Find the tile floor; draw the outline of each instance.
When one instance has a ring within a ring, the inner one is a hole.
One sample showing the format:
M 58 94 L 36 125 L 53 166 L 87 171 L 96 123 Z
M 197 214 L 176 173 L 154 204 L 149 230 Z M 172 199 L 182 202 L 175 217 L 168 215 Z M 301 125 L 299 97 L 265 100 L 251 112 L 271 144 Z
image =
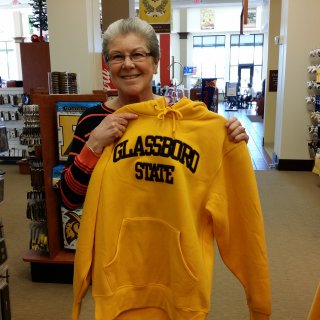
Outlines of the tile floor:
M 218 113 L 226 117 L 226 118 L 230 118 L 234 116 L 238 118 L 246 129 L 249 136 L 249 140 L 248 145 L 249 151 L 252 158 L 252 162 L 255 170 L 272 170 L 272 162 L 270 157 L 263 146 L 264 123 L 262 117 L 254 117 L 255 119 L 260 121 L 251 121 L 248 116 L 252 115 L 256 115 L 254 103 L 251 108 L 245 109 L 240 109 L 236 110 L 228 111 L 224 102 L 219 103 L 218 109 Z

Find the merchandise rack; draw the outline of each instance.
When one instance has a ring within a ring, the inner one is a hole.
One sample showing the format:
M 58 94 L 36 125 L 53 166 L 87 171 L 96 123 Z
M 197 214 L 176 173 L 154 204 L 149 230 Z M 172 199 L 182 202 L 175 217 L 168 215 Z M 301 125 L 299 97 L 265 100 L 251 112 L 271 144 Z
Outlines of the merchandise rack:
M 7 96 L 8 98 L 6 102 L 0 100 L 0 109 L 1 113 L 15 113 L 16 115 L 14 119 L 6 118 L 8 119 L 2 119 L 7 131 L 7 135 L 9 150 L 4 152 L 0 153 L 0 160 L 6 162 L 15 162 L 22 159 L 27 151 L 26 146 L 22 145 L 19 139 L 20 131 L 23 127 L 23 121 L 19 109 L 19 107 L 22 103 L 24 91 L 24 87 L 11 87 L 7 88 L 0 88 L 0 96 Z M 11 130 L 16 131 L 16 136 L 12 137 L 9 132 Z M 14 96 L 18 96 L 16 103 L 10 99 Z M 18 154 L 9 154 L 14 151 Z M 11 97 L 9 100 L 9 95 Z
M 58 153 L 58 141 L 56 107 L 56 102 L 62 101 L 67 102 L 102 102 L 106 100 L 106 94 L 101 92 L 92 94 L 75 94 L 61 95 L 35 94 L 30 97 L 33 104 L 39 105 L 42 158 L 43 162 L 44 176 L 44 186 L 47 215 L 48 241 L 49 253 L 46 253 L 30 250 L 24 255 L 23 260 L 30 263 L 32 281 L 39 282 L 52 282 L 71 283 L 72 281 L 74 256 L 74 250 L 65 249 L 63 245 L 62 226 L 61 222 L 60 207 L 57 190 L 52 187 L 52 169 L 60 163 Z

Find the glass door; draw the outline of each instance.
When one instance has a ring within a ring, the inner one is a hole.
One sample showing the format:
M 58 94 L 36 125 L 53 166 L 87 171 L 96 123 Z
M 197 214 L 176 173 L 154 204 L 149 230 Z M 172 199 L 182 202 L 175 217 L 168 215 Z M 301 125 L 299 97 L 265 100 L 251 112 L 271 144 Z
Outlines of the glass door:
M 248 87 L 248 83 L 252 83 L 254 69 L 254 65 L 252 64 L 239 64 L 238 67 L 238 82 L 240 87 L 239 89 L 241 96 Z

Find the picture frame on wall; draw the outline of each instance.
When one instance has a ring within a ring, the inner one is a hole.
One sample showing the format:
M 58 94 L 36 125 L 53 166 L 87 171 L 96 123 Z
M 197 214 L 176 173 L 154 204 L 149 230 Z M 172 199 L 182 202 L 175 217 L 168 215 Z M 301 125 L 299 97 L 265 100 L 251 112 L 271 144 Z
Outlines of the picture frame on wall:
M 210 8 L 201 8 L 200 11 L 200 24 L 201 30 L 207 30 L 214 29 L 215 27 L 215 14 L 214 9 Z
M 247 24 L 244 26 L 247 28 L 256 28 L 257 12 L 256 8 L 250 8 L 248 9 L 248 13 Z

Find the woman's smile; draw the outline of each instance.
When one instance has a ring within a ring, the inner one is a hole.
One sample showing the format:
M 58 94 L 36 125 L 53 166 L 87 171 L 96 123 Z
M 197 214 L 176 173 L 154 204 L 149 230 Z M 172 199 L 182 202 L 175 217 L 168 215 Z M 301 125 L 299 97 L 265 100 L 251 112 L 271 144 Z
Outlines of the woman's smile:
M 122 79 L 127 80 L 137 79 L 140 75 L 141 74 L 137 74 L 133 75 L 125 75 L 121 76 Z

